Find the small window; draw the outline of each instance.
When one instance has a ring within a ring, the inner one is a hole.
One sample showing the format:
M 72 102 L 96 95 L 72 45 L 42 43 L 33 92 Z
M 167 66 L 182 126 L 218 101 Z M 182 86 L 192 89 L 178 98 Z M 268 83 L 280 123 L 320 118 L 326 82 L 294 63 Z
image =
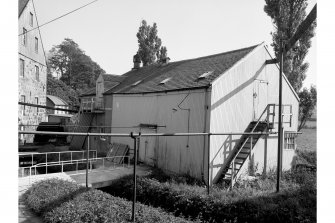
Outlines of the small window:
M 135 86 L 142 82 L 142 80 L 140 80 L 132 84 L 132 86 Z
M 172 79 L 171 77 L 169 78 L 167 78 L 160 82 L 159 85 L 163 85 L 167 83 L 168 81 Z
M 199 76 L 198 79 L 202 79 L 206 78 L 214 72 L 212 71 L 208 71 L 210 72 L 206 72 Z
M 35 97 L 35 105 L 38 105 L 39 102 L 38 97 Z M 35 110 L 36 112 L 37 114 L 39 112 L 39 108 L 37 106 Z
M 39 81 L 39 67 L 35 65 L 35 76 L 37 81 Z
M 38 39 L 39 38 L 35 37 L 35 52 L 38 53 Z
M 26 103 L 24 102 L 26 102 L 25 97 L 25 95 L 21 95 L 20 102 Z M 22 111 L 22 115 L 25 115 L 25 105 L 22 105 L 21 107 Z
M 20 68 L 20 72 L 19 70 L 20 73 L 20 76 L 24 77 L 25 68 L 24 70 L 25 65 L 25 61 L 22 59 L 21 58 L 19 63 L 21 64 L 19 64 Z
M 285 132 L 284 137 L 284 148 L 286 149 L 290 149 L 295 150 L 296 148 L 296 139 L 297 133 L 295 132 Z
M 22 43 L 25 47 L 27 43 L 27 31 L 24 27 L 23 29 L 22 38 Z
M 30 12 L 30 21 L 29 19 L 30 23 L 30 26 L 33 26 L 33 13 Z

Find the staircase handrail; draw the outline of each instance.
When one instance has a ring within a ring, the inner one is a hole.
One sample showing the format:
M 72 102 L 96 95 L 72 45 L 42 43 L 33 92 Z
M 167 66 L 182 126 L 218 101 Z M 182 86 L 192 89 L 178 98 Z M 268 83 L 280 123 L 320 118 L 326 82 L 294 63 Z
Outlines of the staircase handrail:
M 236 158 L 240 152 L 243 148 L 246 143 L 250 137 L 254 137 L 251 135 L 247 137 L 234 155 L 232 159 L 229 160 L 231 161 L 226 163 L 230 163 L 229 166 L 232 165 L 231 179 L 232 183 L 231 181 L 231 187 L 233 187 L 234 175 L 235 170 L 234 169 L 234 163 Z M 251 131 L 249 132 L 251 133 L 255 132 L 254 131 L 257 127 L 261 119 L 265 113 L 268 109 L 268 108 L 270 105 L 269 103 L 265 108 L 264 110 L 258 119 L 255 125 Z

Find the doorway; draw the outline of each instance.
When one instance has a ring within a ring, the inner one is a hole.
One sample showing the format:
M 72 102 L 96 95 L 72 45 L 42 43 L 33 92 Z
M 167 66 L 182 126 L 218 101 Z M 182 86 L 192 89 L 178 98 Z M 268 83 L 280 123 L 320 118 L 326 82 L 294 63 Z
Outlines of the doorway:
M 156 152 L 156 138 L 158 137 L 141 137 L 140 140 L 139 157 L 138 157 L 140 162 L 143 162 L 147 164 L 147 165 L 154 166 L 156 165 L 155 150 Z M 157 133 L 157 130 L 158 129 L 141 127 L 139 131 L 143 134 Z
M 255 79 L 253 83 L 253 120 L 256 121 L 257 121 L 262 113 L 266 107 L 268 103 L 268 81 L 259 79 Z M 266 116 L 263 117 L 266 118 Z

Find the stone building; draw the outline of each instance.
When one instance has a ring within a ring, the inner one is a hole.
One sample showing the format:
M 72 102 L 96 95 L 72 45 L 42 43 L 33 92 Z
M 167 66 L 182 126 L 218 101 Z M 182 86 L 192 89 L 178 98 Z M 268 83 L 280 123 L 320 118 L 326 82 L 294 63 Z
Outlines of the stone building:
M 18 77 L 19 82 L 18 95 L 18 101 L 41 105 L 46 105 L 46 73 L 47 69 L 46 65 L 46 61 L 42 44 L 41 36 L 38 28 L 34 29 L 38 26 L 35 9 L 32 0 L 18 0 L 18 29 L 19 37 L 18 58 L 19 62 Z M 36 125 L 45 120 L 45 109 L 27 106 L 19 105 L 18 114 L 18 122 L 20 130 L 36 130 Z M 28 143 L 33 141 L 33 135 L 21 135 L 19 140 L 21 143 L 28 142 Z

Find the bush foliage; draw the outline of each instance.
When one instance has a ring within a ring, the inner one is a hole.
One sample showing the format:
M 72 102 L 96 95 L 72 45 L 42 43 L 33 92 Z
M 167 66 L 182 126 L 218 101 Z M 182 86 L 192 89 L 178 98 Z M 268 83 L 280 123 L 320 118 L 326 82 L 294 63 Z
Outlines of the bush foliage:
M 32 185 L 23 196 L 24 203 L 37 214 L 43 217 L 44 222 L 51 223 L 56 223 L 89 222 L 129 222 L 131 218 L 132 203 L 124 199 L 112 196 L 104 192 L 93 189 L 87 189 L 72 182 L 59 179 L 50 179 L 46 180 L 40 181 Z M 170 214 L 166 213 L 160 209 L 156 209 L 142 204 L 136 204 L 136 222 L 144 222 L 148 223 L 161 222 L 169 222 L 186 223 L 190 221 L 177 217 Z
M 55 179 L 49 179 L 41 181 L 35 183 L 24 193 L 23 198 L 28 207 L 32 209 L 36 214 L 40 215 L 51 210 L 66 201 L 73 198 L 77 194 L 83 192 L 85 188 L 74 183 L 69 181 L 53 178 Z
M 206 222 L 222 222 L 222 218 L 229 221 L 246 222 L 316 222 L 316 190 L 315 181 L 311 180 L 316 178 L 311 173 L 301 172 L 294 172 L 292 173 L 284 173 L 281 184 L 282 192 L 278 193 L 274 193 L 275 189 L 275 177 L 273 176 L 250 183 L 238 185 L 234 190 L 230 191 L 223 190 L 220 188 L 213 188 L 210 195 L 207 195 L 205 186 L 189 185 L 182 183 L 176 183 L 173 177 L 169 179 L 163 175 L 159 176 L 159 180 L 146 177 L 139 177 L 137 183 L 137 200 L 145 204 L 162 208 L 168 212 L 172 212 L 177 216 L 181 215 L 193 219 L 200 219 Z M 102 189 L 114 196 L 118 196 L 128 199 L 132 199 L 132 191 L 133 183 L 131 176 L 117 181 L 109 187 Z

